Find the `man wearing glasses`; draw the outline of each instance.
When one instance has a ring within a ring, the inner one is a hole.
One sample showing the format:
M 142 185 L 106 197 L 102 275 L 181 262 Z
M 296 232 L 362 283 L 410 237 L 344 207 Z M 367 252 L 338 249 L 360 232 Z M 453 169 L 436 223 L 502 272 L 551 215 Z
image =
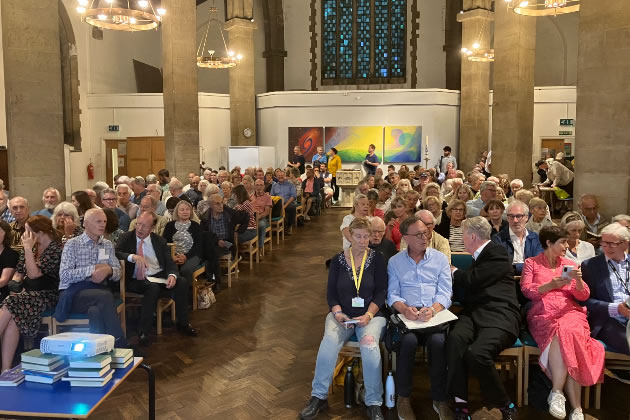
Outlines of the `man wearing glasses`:
M 492 236 L 492 241 L 504 247 L 507 251 L 513 266 L 515 275 L 520 275 L 523 267 L 524 261 L 528 258 L 536 256 L 543 251 L 537 232 L 528 232 L 525 226 L 528 220 L 529 213 L 529 209 L 527 205 L 521 201 L 515 200 L 507 206 L 506 212 L 509 226 L 508 230 L 503 229 L 498 233 Z
M 387 265 L 391 257 L 393 256 L 398 252 L 394 243 L 390 240 L 384 237 L 386 227 L 382 218 L 378 217 L 370 217 L 370 234 L 369 247 L 382 254 L 385 260 L 385 264 Z
M 480 187 L 480 195 L 478 199 L 471 200 L 466 203 L 467 207 L 467 217 L 486 216 L 485 214 L 481 214 L 485 206 L 489 201 L 497 199 L 497 193 L 498 187 L 496 183 L 492 181 L 484 181 Z
M 438 233 L 434 231 L 436 223 L 436 219 L 430 211 L 426 210 L 421 210 L 416 213 L 416 215 L 427 228 L 428 230 L 427 242 L 428 240 L 428 247 L 435 249 L 440 252 L 444 254 L 447 258 L 450 265 L 451 261 L 451 251 L 450 246 L 448 240 Z
M 591 336 L 602 341 L 615 352 L 630 354 L 630 349 L 626 337 L 626 328 L 630 314 L 630 259 L 626 251 L 630 242 L 630 231 L 624 226 L 618 223 L 612 223 L 604 228 L 601 232 L 601 247 L 604 253 L 584 261 L 581 266 L 584 279 L 590 288 L 590 298 L 584 303 L 588 309 L 588 318 L 591 329 Z
M 388 267 L 389 282 L 387 303 L 410 320 L 428 321 L 439 312 L 451 306 L 452 283 L 450 265 L 445 255 L 428 247 L 429 230 L 415 215 L 403 220 L 400 227 L 401 234 L 408 245 L 406 249 L 391 258 Z M 424 333 L 412 330 L 403 336 L 397 358 L 397 399 L 398 418 L 409 420 L 415 418 L 410 400 L 416 349 L 419 344 L 428 346 L 433 408 L 441 418 L 447 418 L 449 413 L 446 377 L 447 365 L 445 346 L 446 334 L 442 329 Z
M 115 190 L 107 188 L 101 192 L 101 200 L 104 208 L 110 209 L 114 211 L 118 217 L 119 224 L 119 228 L 124 231 L 128 231 L 131 222 L 130 218 L 126 212 L 117 207 L 117 194 Z
M 385 213 L 390 210 L 391 199 L 392 195 L 392 189 L 393 189 L 392 185 L 387 182 L 383 182 L 378 188 L 378 192 L 379 198 L 376 208 L 377 208 Z

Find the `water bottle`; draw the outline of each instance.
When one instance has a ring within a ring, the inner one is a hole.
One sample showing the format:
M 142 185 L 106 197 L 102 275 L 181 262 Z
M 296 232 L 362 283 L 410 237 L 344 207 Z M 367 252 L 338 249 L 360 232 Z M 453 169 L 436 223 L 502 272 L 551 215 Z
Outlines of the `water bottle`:
M 390 371 L 386 380 L 385 393 L 385 403 L 386 407 L 391 408 L 395 407 L 395 385 L 393 376 L 392 371 Z
M 355 399 L 355 379 L 352 370 L 352 365 L 347 367 L 347 371 L 345 375 L 344 384 L 344 402 L 346 408 L 350 408 L 354 405 Z

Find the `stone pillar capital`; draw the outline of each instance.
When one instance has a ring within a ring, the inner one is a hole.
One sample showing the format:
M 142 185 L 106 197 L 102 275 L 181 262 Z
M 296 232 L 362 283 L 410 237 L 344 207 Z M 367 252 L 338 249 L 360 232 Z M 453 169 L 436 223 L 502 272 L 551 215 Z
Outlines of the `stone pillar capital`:
M 246 29 L 253 30 L 257 29 L 257 25 L 253 22 L 251 20 L 239 18 L 234 18 L 229 20 L 225 23 L 224 28 L 227 32 L 235 29 L 239 29 L 241 30 Z
M 464 22 L 469 20 L 478 19 L 484 19 L 490 21 L 494 21 L 494 14 L 491 10 L 485 9 L 475 9 L 471 10 L 468 10 L 458 14 L 457 19 L 458 22 Z
M 492 0 L 463 0 L 463 10 L 465 11 L 475 9 L 482 9 L 491 10 L 492 8 Z

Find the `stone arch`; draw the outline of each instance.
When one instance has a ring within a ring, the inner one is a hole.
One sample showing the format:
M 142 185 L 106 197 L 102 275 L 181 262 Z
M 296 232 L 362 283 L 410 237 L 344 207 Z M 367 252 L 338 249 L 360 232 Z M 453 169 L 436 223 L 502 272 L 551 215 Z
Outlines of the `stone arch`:
M 71 21 L 69 17 L 63 2 L 58 0 L 60 56 L 61 60 L 61 74 L 64 137 L 64 144 L 71 146 L 74 151 L 81 151 L 81 139 L 80 104 L 77 50 L 76 41 Z

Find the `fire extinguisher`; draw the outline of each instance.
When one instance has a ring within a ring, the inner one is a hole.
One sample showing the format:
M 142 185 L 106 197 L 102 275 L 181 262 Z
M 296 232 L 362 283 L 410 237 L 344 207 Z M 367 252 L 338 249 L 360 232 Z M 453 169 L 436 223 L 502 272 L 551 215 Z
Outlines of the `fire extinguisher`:
M 92 162 L 91 162 L 87 165 L 87 169 L 88 179 L 90 180 L 94 179 L 94 166 Z

